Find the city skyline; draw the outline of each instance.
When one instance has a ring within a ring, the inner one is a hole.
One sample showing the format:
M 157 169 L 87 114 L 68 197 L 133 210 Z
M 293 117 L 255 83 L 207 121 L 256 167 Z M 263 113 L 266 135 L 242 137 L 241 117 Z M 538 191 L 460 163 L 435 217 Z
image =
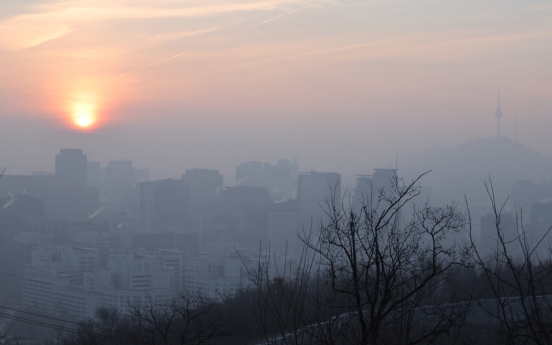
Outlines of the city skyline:
M 544 0 L 525 2 L 502 0 L 448 2 L 429 0 L 20 0 L 3 2 L 0 11 L 0 344 L 165 344 L 410 344 L 521 344 L 551 342 L 552 298 L 552 191 L 552 2 Z

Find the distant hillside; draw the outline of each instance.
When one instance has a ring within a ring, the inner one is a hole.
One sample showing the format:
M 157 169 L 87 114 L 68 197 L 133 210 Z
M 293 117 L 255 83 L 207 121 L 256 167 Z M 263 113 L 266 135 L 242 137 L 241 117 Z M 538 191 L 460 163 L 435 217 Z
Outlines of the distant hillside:
M 444 148 L 434 148 L 414 153 L 399 160 L 399 173 L 406 178 L 411 178 L 422 172 L 433 170 L 421 183 L 431 185 L 439 195 L 439 199 L 446 200 L 462 198 L 464 194 L 474 196 L 479 202 L 483 203 L 486 196 L 484 192 L 483 180 L 491 177 L 495 186 L 495 190 L 505 197 L 511 188 L 513 182 L 520 179 L 524 179 L 539 183 L 550 178 L 552 174 L 552 158 L 531 149 L 506 137 L 494 138 L 481 138 L 469 141 L 456 147 Z
M 552 171 L 552 158 L 531 149 L 506 137 L 498 138 L 480 138 L 469 141 L 457 147 L 445 148 L 434 148 L 418 152 L 405 157 L 400 160 L 400 170 L 420 172 L 430 170 L 439 175 L 459 175 L 472 174 L 486 176 L 510 175 L 520 179 L 527 179 L 539 182 L 548 177 Z

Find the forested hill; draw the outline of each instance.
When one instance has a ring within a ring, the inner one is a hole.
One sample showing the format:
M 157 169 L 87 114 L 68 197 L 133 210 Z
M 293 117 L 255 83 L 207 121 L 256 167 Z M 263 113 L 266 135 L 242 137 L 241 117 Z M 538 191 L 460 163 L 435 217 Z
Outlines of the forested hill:
M 446 148 L 442 147 L 420 151 L 399 159 L 400 174 L 407 178 L 411 178 L 417 174 L 431 170 L 432 172 L 421 182 L 433 187 L 436 196 L 439 201 L 445 201 L 453 199 L 462 199 L 464 195 L 471 196 L 476 204 L 485 204 L 486 195 L 482 184 L 483 180 L 491 178 L 500 196 L 505 197 L 516 180 L 530 180 L 536 183 L 549 180 L 552 175 L 552 158 L 536 151 L 507 137 L 493 138 L 480 138 L 469 141 L 459 146 Z

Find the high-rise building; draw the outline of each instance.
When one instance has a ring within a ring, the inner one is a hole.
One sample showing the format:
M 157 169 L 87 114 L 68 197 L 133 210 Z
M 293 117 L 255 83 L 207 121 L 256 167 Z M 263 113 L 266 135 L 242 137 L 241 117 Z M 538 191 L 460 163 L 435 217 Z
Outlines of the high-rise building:
M 392 196 L 395 191 L 394 187 L 396 186 L 397 180 L 397 169 L 385 169 L 379 168 L 374 170 L 374 175 L 358 175 L 356 186 L 354 190 L 353 209 L 354 207 L 355 212 L 359 212 L 362 206 L 376 207 L 372 202 L 378 202 L 378 198 L 382 192 L 383 193 L 388 196 Z
M 122 160 L 108 162 L 105 173 L 105 184 L 107 188 L 118 188 L 126 186 L 130 186 L 136 183 L 135 178 L 135 173 L 132 161 Z
M 21 206 L 26 209 L 33 206 L 42 207 L 32 199 L 24 196 L 31 196 L 43 200 L 46 218 L 53 220 L 85 220 L 99 208 L 99 189 L 96 182 L 96 186 L 90 185 L 88 179 L 89 165 L 87 161 L 87 156 L 83 154 L 81 149 L 62 149 L 55 157 L 56 170 L 54 175 L 4 175 L 0 184 L 0 197 L 7 197 L 13 195 L 15 199 L 21 201 L 15 208 Z
M 223 176 L 218 170 L 206 169 L 188 169 L 180 178 L 189 186 L 189 200 L 190 214 L 188 225 L 189 231 L 196 232 L 202 232 L 205 227 L 204 223 L 207 216 L 210 212 L 209 208 L 212 201 L 221 199 L 223 195 Z
M 87 186 L 90 187 L 99 188 L 100 186 L 100 162 L 89 162 L 91 161 L 87 162 Z
M 123 160 L 122 160 L 108 162 L 105 171 L 104 180 L 101 191 L 102 199 L 109 203 L 114 210 L 120 212 L 127 209 L 135 211 L 138 201 L 138 192 L 136 184 L 135 167 L 134 169 L 132 161 Z
M 207 169 L 200 169 L 197 168 L 193 169 L 187 169 L 184 175 L 182 173 L 181 179 L 187 183 L 190 189 L 190 198 L 196 198 L 209 199 L 223 196 L 222 195 L 223 181 L 223 175 L 219 173 L 219 170 Z
M 271 251 L 282 255 L 287 254 L 292 254 L 297 253 L 299 241 L 297 231 L 298 213 L 296 200 L 291 200 L 284 203 L 274 204 L 268 214 L 267 238 Z
M 145 232 L 174 231 L 185 232 L 189 213 L 189 189 L 187 184 L 181 180 L 167 179 L 159 180 L 140 183 L 140 220 L 142 228 Z
M 264 165 L 268 163 L 250 161 L 240 164 L 236 169 L 236 186 L 243 186 L 264 187 Z
M 93 317 L 98 307 L 115 308 L 122 314 L 130 312 L 129 306 L 150 301 L 154 303 L 167 303 L 182 290 L 182 255 L 179 251 L 155 249 L 131 249 L 127 248 L 117 251 L 103 252 L 97 248 L 71 247 L 61 245 L 41 244 L 32 250 L 32 262 L 26 270 L 23 286 L 23 302 L 27 307 L 36 306 L 45 309 L 50 315 L 72 315 L 79 320 Z M 106 265 L 101 265 L 103 255 Z
M 162 232 L 164 233 L 127 233 L 122 235 L 121 248 L 152 248 L 161 249 L 176 250 L 182 253 L 182 262 L 184 268 L 190 259 L 199 255 L 200 246 L 198 233 Z
M 246 286 L 248 282 L 244 260 L 234 252 L 223 256 L 222 253 L 208 254 L 204 254 L 190 260 L 189 264 L 185 272 L 184 286 L 185 290 L 194 293 L 200 293 L 204 296 L 217 300 L 221 300 L 225 296 L 233 296 L 242 288 Z M 251 267 L 246 268 L 251 269 Z
M 299 174 L 298 185 L 298 191 L 297 196 L 299 203 L 299 220 L 298 229 L 300 233 L 304 231 L 308 233 L 312 229 L 313 231 L 318 230 L 319 226 L 328 222 L 329 218 L 326 212 L 333 202 L 337 203 L 339 208 L 341 200 L 341 175 L 334 172 L 321 172 L 311 171 L 313 172 Z
M 46 191 L 45 196 L 46 212 L 49 218 L 53 219 L 82 220 L 87 218 L 97 210 L 99 209 L 99 188 L 87 187 L 88 181 L 88 167 L 87 156 L 82 153 L 82 149 L 61 149 L 59 154 L 55 156 L 55 177 L 57 181 L 57 186 Z
M 240 164 L 236 169 L 236 185 L 241 186 L 262 187 L 267 188 L 271 199 L 282 201 L 295 198 L 299 168 L 297 162 L 286 159 L 280 159 L 275 166 L 268 163 L 252 161 Z
M 61 149 L 59 154 L 56 154 L 55 159 L 55 175 L 59 183 L 66 186 L 79 187 L 87 187 L 87 174 L 88 168 L 86 155 L 82 153 L 82 149 Z

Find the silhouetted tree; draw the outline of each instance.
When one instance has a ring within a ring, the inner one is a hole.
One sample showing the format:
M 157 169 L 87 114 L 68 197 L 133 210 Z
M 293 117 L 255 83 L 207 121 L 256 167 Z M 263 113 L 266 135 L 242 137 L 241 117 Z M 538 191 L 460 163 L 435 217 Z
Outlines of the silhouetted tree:
M 469 248 L 457 244 L 443 245 L 444 241 L 449 233 L 463 229 L 466 224 L 464 218 L 454 205 L 435 209 L 426 204 L 419 206 L 414 203 L 419 194 L 418 180 L 424 175 L 407 184 L 396 178 L 385 187 L 375 190 L 361 198 L 361 210 L 355 210 L 341 196 L 333 194 L 326 204 L 325 211 L 329 221 L 315 230 L 303 234 L 301 238 L 305 246 L 297 269 L 271 279 L 268 261 L 260 262 L 258 269 L 250 274 L 258 293 L 257 313 L 260 333 L 266 343 L 291 344 L 431 344 L 445 337 L 449 343 L 458 340 L 458 331 L 464 320 L 470 303 L 448 303 L 456 300 L 454 290 L 444 290 L 454 268 L 469 264 Z
M 552 228 L 548 229 L 543 235 L 531 234 L 524 225 L 522 209 L 516 210 L 516 233 L 513 238 L 506 236 L 505 227 L 502 217 L 507 200 L 499 206 L 496 201 L 492 181 L 484 183 L 490 199 L 495 219 L 494 225 L 496 240 L 496 248 L 492 250 L 491 255 L 484 256 L 476 247 L 473 231 L 470 236 L 474 252 L 474 258 L 485 290 L 480 292 L 488 298 L 479 302 L 480 308 L 490 316 L 496 326 L 494 330 L 497 342 L 509 344 L 552 344 L 552 265 L 548 252 L 544 260 L 537 255 L 537 249 L 546 245 L 545 240 L 548 236 Z
M 303 237 L 304 243 L 319 256 L 320 271 L 327 275 L 332 290 L 341 297 L 338 305 L 349 310 L 357 322 L 356 344 L 407 344 L 432 343 L 441 335 L 450 332 L 463 321 L 466 310 L 465 304 L 448 304 L 449 300 L 443 290 L 452 268 L 467 263 L 467 250 L 458 244 L 442 245 L 448 234 L 463 229 L 465 224 L 463 215 L 456 209 L 456 204 L 433 209 L 426 202 L 419 207 L 415 202 L 420 193 L 417 184 L 422 175 L 410 183 L 406 183 L 394 176 L 388 186 L 375 190 L 362 197 L 360 210 L 355 210 L 336 194 L 328 202 L 325 210 L 330 220 L 327 224 L 323 224 L 317 233 Z M 413 211 L 407 212 L 411 206 Z
M 96 314 L 96 319 L 80 323 L 78 333 L 71 336 L 65 341 L 65 345 L 80 344 L 92 345 L 101 344 L 109 345 L 113 344 L 176 345 L 189 345 L 212 344 L 216 341 L 232 334 L 234 325 L 231 314 L 225 314 L 221 312 L 220 304 L 197 293 L 188 293 L 184 292 L 167 303 L 156 303 L 150 298 L 145 303 L 130 305 L 130 312 L 126 315 L 121 315 L 114 309 L 99 308 Z
M 338 317 L 348 310 L 339 306 L 337 295 L 323 282 L 328 280 L 318 272 L 319 267 L 314 253 L 306 245 L 295 263 L 291 260 L 283 260 L 290 263 L 278 269 L 269 250 L 266 255 L 260 255 L 261 259 L 256 268 L 248 271 L 248 278 L 254 287 L 248 290 L 251 297 L 250 307 L 256 324 L 258 334 L 257 338 L 264 343 L 289 344 L 307 344 L 311 343 L 324 344 L 339 344 L 343 337 L 348 322 L 343 318 Z M 331 300 L 333 305 L 328 304 Z

